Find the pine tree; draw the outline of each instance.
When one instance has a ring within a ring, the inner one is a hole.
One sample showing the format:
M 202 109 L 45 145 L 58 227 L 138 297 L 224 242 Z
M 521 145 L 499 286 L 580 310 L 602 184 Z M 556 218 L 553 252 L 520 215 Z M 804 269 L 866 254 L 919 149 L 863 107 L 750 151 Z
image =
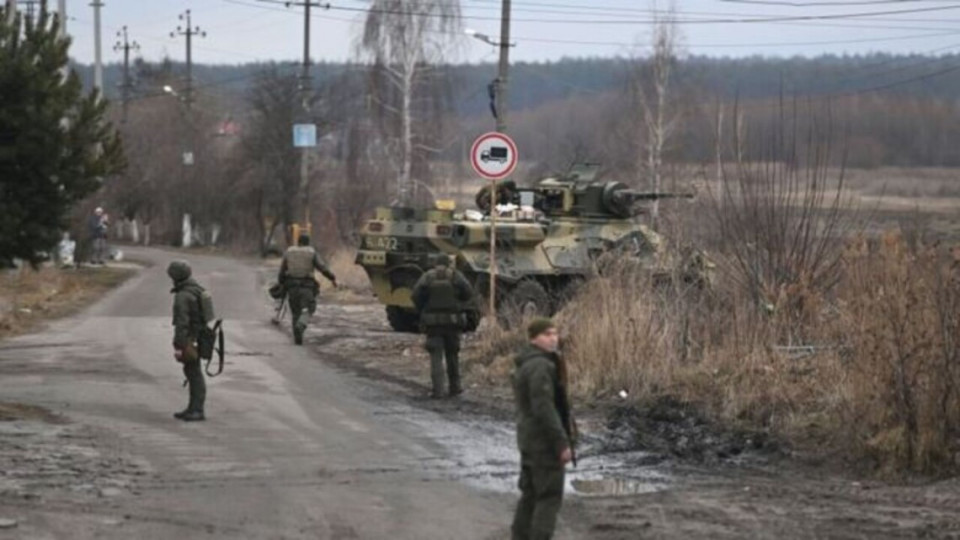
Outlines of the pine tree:
M 43 259 L 43 253 L 54 249 L 67 225 L 69 211 L 75 204 L 98 189 L 104 177 L 121 171 L 124 164 L 118 132 L 105 120 L 106 104 L 95 92 L 85 94 L 79 76 L 72 69 L 65 77 L 70 39 L 59 35 L 57 17 L 49 13 L 43 1 L 40 17 L 34 22 L 19 15 L 10 17 L 0 8 L 0 266 L 21 258 L 35 266 Z

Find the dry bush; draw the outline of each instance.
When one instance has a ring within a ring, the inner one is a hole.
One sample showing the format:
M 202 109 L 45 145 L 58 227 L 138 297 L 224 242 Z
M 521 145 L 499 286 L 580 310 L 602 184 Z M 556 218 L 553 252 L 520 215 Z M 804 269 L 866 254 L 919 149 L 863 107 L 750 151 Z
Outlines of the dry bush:
M 919 239 L 909 242 L 897 233 L 878 242 L 856 241 L 862 221 L 844 196 L 842 177 L 831 179 L 829 139 L 810 132 L 800 147 L 796 135 L 765 137 L 773 144 L 770 159 L 721 167 L 725 176 L 721 193 L 713 202 L 720 242 L 712 254 L 719 265 L 718 287 L 706 295 L 678 284 L 655 286 L 645 274 L 624 264 L 589 282 L 559 316 L 568 341 L 566 351 L 575 393 L 581 398 L 606 397 L 625 389 L 640 401 L 669 396 L 697 405 L 712 418 L 730 425 L 773 432 L 800 449 L 834 456 L 888 473 L 939 473 L 955 469 L 960 431 L 960 282 L 958 266 L 941 250 Z
M 860 450 L 887 469 L 935 472 L 954 466 L 953 455 L 959 450 L 957 437 L 960 432 L 960 290 L 956 267 L 951 267 L 949 255 L 942 250 L 922 244 L 912 248 L 899 234 L 889 234 L 873 249 L 864 241 L 850 250 L 847 267 L 848 273 L 840 304 L 844 319 L 838 339 L 846 337 L 851 398 L 847 413 Z
M 577 397 L 604 398 L 626 389 L 639 402 L 669 396 L 697 405 L 710 416 L 729 425 L 775 433 L 799 449 L 828 454 L 888 473 L 940 473 L 954 468 L 960 428 L 960 275 L 943 250 L 925 246 L 912 250 L 897 234 L 870 248 L 866 242 L 849 244 L 843 261 L 837 297 L 829 301 L 813 288 L 797 292 L 820 306 L 799 332 L 811 337 L 811 346 L 784 347 L 779 340 L 798 321 L 787 313 L 759 309 L 747 293 L 721 300 L 676 287 L 656 288 L 634 269 L 622 269 L 590 282 L 559 316 L 567 343 L 565 348 Z

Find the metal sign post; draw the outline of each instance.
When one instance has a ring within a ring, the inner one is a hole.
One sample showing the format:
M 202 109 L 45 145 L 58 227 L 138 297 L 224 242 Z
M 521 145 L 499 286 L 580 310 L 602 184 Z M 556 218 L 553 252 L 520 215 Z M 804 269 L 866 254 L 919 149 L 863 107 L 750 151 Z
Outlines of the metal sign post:
M 498 186 L 498 181 L 507 178 L 516 168 L 518 161 L 518 153 L 516 144 L 510 137 L 502 133 L 492 132 L 480 136 L 473 144 L 471 150 L 471 163 L 475 171 L 482 177 L 491 181 L 490 188 L 490 256 L 489 313 L 492 317 L 496 315 L 496 283 L 498 266 L 496 261 Z

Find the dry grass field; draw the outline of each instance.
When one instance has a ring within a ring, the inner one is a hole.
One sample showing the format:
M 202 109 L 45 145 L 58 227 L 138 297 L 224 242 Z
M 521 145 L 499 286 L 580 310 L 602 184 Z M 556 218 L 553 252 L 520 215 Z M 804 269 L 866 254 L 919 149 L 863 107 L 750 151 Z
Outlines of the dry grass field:
M 51 267 L 44 267 L 37 271 L 27 268 L 0 272 L 0 339 L 29 332 L 45 322 L 74 312 L 98 298 L 133 275 L 136 271 L 130 268 L 106 267 L 83 267 L 76 269 L 59 269 Z

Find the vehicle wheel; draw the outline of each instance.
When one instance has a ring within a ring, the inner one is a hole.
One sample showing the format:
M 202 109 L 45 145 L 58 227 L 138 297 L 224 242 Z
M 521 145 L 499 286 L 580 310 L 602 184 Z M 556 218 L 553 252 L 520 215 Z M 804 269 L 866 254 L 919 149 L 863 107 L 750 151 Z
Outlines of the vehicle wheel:
M 386 309 L 387 318 L 391 327 L 394 331 L 405 333 L 419 333 L 419 315 L 414 311 L 395 306 L 387 306 Z
M 505 326 L 513 325 L 522 321 L 537 317 L 546 317 L 553 314 L 553 307 L 551 299 L 546 290 L 537 282 L 529 279 L 520 282 L 517 286 L 507 290 L 502 294 L 498 311 L 498 318 L 501 324 Z

